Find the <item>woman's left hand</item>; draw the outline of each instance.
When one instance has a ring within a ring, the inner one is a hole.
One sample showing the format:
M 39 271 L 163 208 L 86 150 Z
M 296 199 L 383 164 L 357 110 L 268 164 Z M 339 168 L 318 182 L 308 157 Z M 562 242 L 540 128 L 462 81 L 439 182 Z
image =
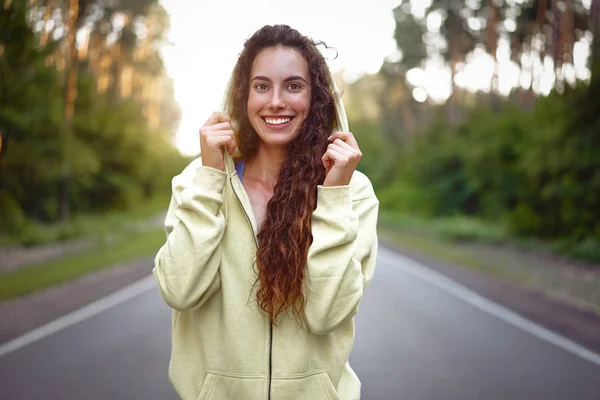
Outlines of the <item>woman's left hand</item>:
M 355 170 L 362 156 L 362 154 L 354 137 L 351 132 L 336 132 L 328 138 L 330 143 L 325 153 L 322 158 L 323 164 L 326 169 L 326 177 L 322 186 L 341 186 L 348 185 Z

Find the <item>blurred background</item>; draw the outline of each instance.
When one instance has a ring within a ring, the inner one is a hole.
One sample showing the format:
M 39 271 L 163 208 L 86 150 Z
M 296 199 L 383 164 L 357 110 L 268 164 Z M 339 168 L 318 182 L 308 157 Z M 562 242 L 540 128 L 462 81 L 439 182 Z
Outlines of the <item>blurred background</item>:
M 170 195 L 170 180 L 199 154 L 198 129 L 213 111 L 220 109 L 222 93 L 245 39 L 264 24 L 285 23 L 330 46 L 321 48 L 341 88 L 352 130 L 364 154 L 358 169 L 369 175 L 381 203 L 379 227 L 381 244 L 416 258 L 427 256 L 429 266 L 448 263 L 556 302 L 527 315 L 600 352 L 600 23 L 600 0 L 380 0 L 356 7 L 340 1 L 294 1 L 72 0 L 0 0 L 0 312 L 10 313 L 15 301 L 116 265 L 147 260 L 120 283 L 149 274 L 151 257 L 164 241 L 163 221 Z M 44 318 L 20 323 L 15 317 L 0 330 L 0 343 L 43 322 Z M 524 303 L 494 290 L 498 301 L 518 310 Z M 568 307 L 561 322 L 548 317 L 557 305 Z
M 352 126 L 361 139 L 361 145 L 368 153 L 362 165 L 377 187 L 383 209 L 394 213 L 436 217 L 462 217 L 452 221 L 447 228 L 458 230 L 447 234 L 497 241 L 507 236 L 537 238 L 560 253 L 592 261 L 600 261 L 600 135 L 599 127 L 600 40 L 594 40 L 594 29 L 598 29 L 598 3 L 582 0 L 441 1 L 404 2 L 393 10 L 395 25 L 394 37 L 399 50 L 397 58 L 385 60 L 378 74 L 366 76 L 345 87 Z M 422 10 L 414 7 L 416 3 L 427 4 Z
M 169 179 L 185 164 L 171 142 L 180 117 L 179 108 L 174 100 L 172 79 L 167 75 L 159 49 L 166 42 L 165 33 L 169 26 L 169 15 L 156 1 L 3 1 L 0 25 L 0 128 L 2 135 L 0 207 L 2 239 L 5 243 L 35 244 L 84 234 L 86 222 L 77 220 L 89 214 L 105 215 L 113 211 L 141 211 L 159 195 L 166 199 Z

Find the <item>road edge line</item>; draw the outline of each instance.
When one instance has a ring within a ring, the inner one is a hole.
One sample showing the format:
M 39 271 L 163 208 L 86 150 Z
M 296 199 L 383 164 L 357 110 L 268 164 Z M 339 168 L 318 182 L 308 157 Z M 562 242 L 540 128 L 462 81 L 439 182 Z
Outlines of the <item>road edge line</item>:
M 91 317 L 131 299 L 155 287 L 155 280 L 153 275 L 149 275 L 131 284 L 108 295 L 46 324 L 32 330 L 18 337 L 0 345 L 0 357 L 4 356 L 48 336 Z
M 392 265 L 397 263 L 393 258 L 399 258 L 404 263 L 403 270 L 449 293 L 471 305 L 535 336 L 595 364 L 600 366 L 600 355 L 556 333 L 481 295 L 461 284 L 415 260 L 387 248 L 379 246 L 379 256 Z

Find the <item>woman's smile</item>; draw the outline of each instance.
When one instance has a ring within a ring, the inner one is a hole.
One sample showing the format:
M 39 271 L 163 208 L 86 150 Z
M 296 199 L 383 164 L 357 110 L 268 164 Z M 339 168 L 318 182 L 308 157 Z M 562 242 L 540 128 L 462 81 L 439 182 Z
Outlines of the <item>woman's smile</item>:
M 268 117 L 264 116 L 260 118 L 262 118 L 270 129 L 278 130 L 282 130 L 290 126 L 295 116 L 272 116 Z

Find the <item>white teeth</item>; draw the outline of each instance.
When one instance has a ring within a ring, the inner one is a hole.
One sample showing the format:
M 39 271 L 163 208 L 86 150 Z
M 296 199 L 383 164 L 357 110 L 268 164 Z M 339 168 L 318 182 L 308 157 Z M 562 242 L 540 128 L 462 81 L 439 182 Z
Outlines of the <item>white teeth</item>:
M 292 119 L 290 118 L 265 118 L 265 121 L 269 124 L 277 125 L 286 123 L 290 121 Z

